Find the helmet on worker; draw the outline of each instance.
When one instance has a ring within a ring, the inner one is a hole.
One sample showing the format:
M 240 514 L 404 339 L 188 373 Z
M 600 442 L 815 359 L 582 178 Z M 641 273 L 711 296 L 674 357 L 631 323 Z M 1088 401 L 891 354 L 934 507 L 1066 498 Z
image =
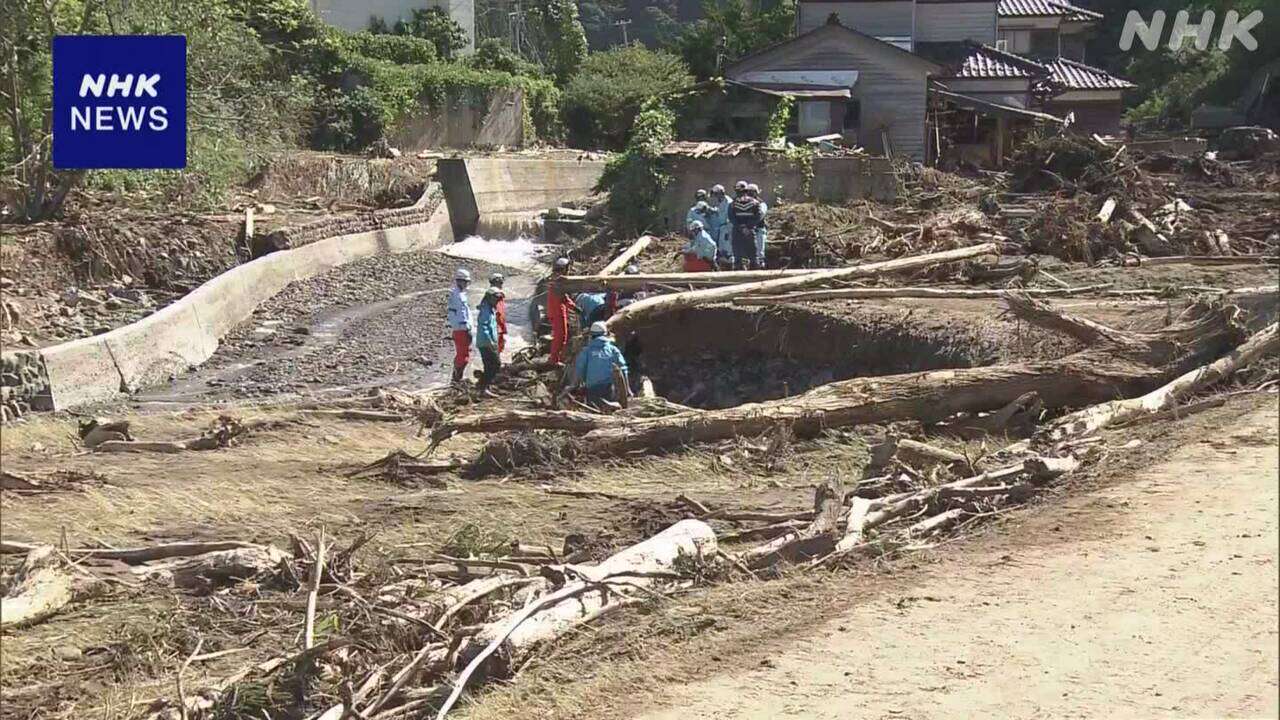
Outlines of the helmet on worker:
M 635 275 L 640 273 L 640 269 L 637 265 L 633 264 L 628 264 L 624 270 L 624 275 Z
M 703 222 L 695 220 L 688 225 L 688 231 L 691 235 L 695 235 L 703 231 L 704 227 Z
M 566 272 L 570 265 L 570 259 L 567 257 L 558 257 L 553 264 L 553 270 L 557 272 Z
M 455 272 L 454 278 L 457 283 L 469 283 L 471 280 L 471 274 L 466 268 L 458 268 Z
M 605 336 L 608 332 L 607 324 L 603 321 L 594 321 L 590 327 L 590 333 L 592 337 Z
M 748 184 L 745 180 L 740 180 L 736 182 L 734 187 L 737 194 L 741 194 L 748 190 Z
M 760 189 L 758 185 L 754 183 L 749 183 L 747 187 L 747 192 L 753 196 L 758 197 L 760 193 Z
M 726 191 L 724 186 L 720 184 L 717 184 L 712 187 L 711 192 L 712 196 L 721 196 L 725 195 Z
M 490 286 L 496 288 L 502 288 L 505 281 L 503 274 L 499 273 L 493 273 L 489 279 Z
M 699 201 L 704 201 L 708 198 L 708 194 L 707 190 L 699 188 L 695 193 L 695 199 Z

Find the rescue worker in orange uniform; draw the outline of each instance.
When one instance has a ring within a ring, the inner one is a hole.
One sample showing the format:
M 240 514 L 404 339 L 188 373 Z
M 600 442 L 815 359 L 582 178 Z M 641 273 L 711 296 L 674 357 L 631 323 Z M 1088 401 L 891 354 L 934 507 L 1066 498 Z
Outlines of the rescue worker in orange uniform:
M 563 294 L 560 290 L 558 280 L 569 272 L 570 260 L 566 257 L 561 257 L 554 262 L 551 281 L 548 285 L 547 296 L 547 313 L 552 331 L 552 340 L 549 359 L 551 363 L 561 366 L 564 362 L 563 355 L 569 332 L 569 309 L 577 310 L 573 300 Z

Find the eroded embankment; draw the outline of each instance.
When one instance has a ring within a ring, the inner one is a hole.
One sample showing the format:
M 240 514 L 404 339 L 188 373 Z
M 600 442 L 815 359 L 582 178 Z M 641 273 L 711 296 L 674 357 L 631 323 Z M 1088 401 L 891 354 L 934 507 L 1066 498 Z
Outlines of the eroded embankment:
M 641 349 L 639 373 L 651 377 L 658 394 L 679 403 L 706 408 L 721 408 L 794 395 L 826 383 L 856 377 L 988 365 L 1003 360 L 1060 355 L 1068 346 L 1064 341 L 1035 331 L 1009 333 L 1007 326 L 994 326 L 980 314 L 936 311 L 927 314 L 854 303 L 835 303 L 822 311 L 793 305 L 765 309 L 718 306 L 675 312 L 657 323 L 636 329 Z

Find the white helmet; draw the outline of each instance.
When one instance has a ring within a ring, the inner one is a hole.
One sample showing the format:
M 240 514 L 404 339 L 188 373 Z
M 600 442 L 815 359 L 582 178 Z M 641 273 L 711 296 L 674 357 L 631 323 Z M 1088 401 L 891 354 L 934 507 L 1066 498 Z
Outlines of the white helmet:
M 696 212 L 703 214 L 710 214 L 712 211 L 709 204 L 704 201 L 699 201 L 695 206 Z
M 754 183 L 749 183 L 746 189 L 751 193 L 759 195 L 760 189 L 758 185 Z
M 568 268 L 570 262 L 569 258 L 565 257 L 559 257 L 554 262 L 554 267 L 558 269 L 563 269 Z
M 689 224 L 688 229 L 691 232 L 700 232 L 703 230 L 704 226 L 702 222 L 697 220 L 695 220 Z
M 742 192 L 748 189 L 748 182 L 740 180 L 735 183 L 735 191 Z
M 624 275 L 634 275 L 640 273 L 640 269 L 637 265 L 633 264 L 628 264 L 624 270 Z
M 500 273 L 494 273 L 489 277 L 489 282 L 490 286 L 497 287 L 502 287 L 505 280 L 504 276 Z
M 593 336 L 601 336 L 607 334 L 608 330 L 606 323 L 603 321 L 594 321 L 590 327 L 590 334 Z
M 471 274 L 467 269 L 463 268 L 458 268 L 455 273 L 455 280 L 458 280 L 470 282 L 471 278 Z
M 725 194 L 725 188 L 722 184 L 717 184 L 712 187 L 711 192 L 713 194 L 718 194 L 722 195 Z

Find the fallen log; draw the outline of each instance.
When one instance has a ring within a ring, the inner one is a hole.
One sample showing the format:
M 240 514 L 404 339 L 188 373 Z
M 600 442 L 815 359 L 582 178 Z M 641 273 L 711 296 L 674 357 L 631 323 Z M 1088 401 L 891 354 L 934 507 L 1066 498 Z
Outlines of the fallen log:
M 776 270 L 734 271 L 691 273 L 649 273 L 629 275 L 611 275 L 607 274 L 576 276 L 567 274 L 558 281 L 563 292 L 567 294 L 607 290 L 626 291 L 636 291 L 648 286 L 718 286 L 757 282 L 763 280 L 802 276 L 819 272 L 823 269 L 781 269 Z
M 1122 261 L 1122 266 L 1127 267 L 1157 266 L 1182 264 L 1206 266 L 1246 264 L 1274 264 L 1280 260 L 1276 255 L 1253 254 L 1251 255 L 1217 256 L 1211 255 L 1187 255 L 1179 256 L 1147 257 L 1135 255 L 1126 255 Z
M 73 578 L 53 546 L 37 546 L 30 551 L 12 580 L 9 590 L 0 601 L 0 629 L 10 629 L 38 623 L 57 613 L 73 599 Z
M 650 245 L 654 238 L 649 235 L 643 235 L 630 246 L 600 271 L 598 275 L 613 275 L 619 273 L 624 270 L 631 261 L 638 256 Z
M 759 297 L 738 298 L 734 300 L 734 304 L 746 306 L 764 306 L 792 302 L 834 299 L 887 299 L 910 298 L 935 299 L 1000 299 L 1009 291 L 994 289 L 947 289 L 916 287 L 890 288 L 848 288 L 799 292 Z M 1069 297 L 1102 291 L 1110 287 L 1110 283 L 1054 289 L 1029 289 L 1020 291 L 1031 297 Z
M 1144 415 L 1151 415 L 1172 407 L 1181 399 L 1219 382 L 1262 357 L 1276 354 L 1280 349 L 1280 335 L 1277 331 L 1277 324 L 1273 323 L 1227 355 L 1207 365 L 1189 371 L 1153 391 L 1139 397 L 1112 401 L 1086 408 L 1059 419 L 1048 428 L 1048 436 L 1055 441 L 1086 435 L 1114 423 L 1133 420 Z
M 999 247 L 993 243 L 984 243 L 975 246 L 881 262 L 814 272 L 801 275 L 658 296 L 641 300 L 619 311 L 607 321 L 610 331 L 618 335 L 624 328 L 665 313 L 685 308 L 719 302 L 723 302 L 750 295 L 775 294 L 817 286 L 834 281 L 918 270 L 939 264 L 972 258 L 982 255 L 998 253 Z
M 814 517 L 808 526 L 801 530 L 785 534 L 761 546 L 746 551 L 738 555 L 738 560 L 753 570 L 769 567 L 782 562 L 792 562 L 823 556 L 831 552 L 840 538 L 842 527 L 839 521 L 844 509 L 845 490 L 839 479 L 833 477 L 818 486 L 815 491 L 814 506 Z
M 858 378 L 832 383 L 793 397 L 717 410 L 681 412 L 662 417 L 624 418 L 583 413 L 515 411 L 458 418 L 441 424 L 432 435 L 505 430 L 556 429 L 571 430 L 580 449 L 598 455 L 613 455 L 763 434 L 780 424 L 789 425 L 797 437 L 810 437 L 827 428 L 908 420 L 937 424 L 957 414 L 999 410 L 1034 391 L 1045 408 L 1077 406 L 1139 395 L 1212 358 L 1238 341 L 1237 308 L 1197 303 L 1175 323 L 1156 333 L 1127 333 L 1037 306 L 1033 299 L 1009 297 L 1010 310 L 1035 322 L 1099 339 L 1096 345 L 1060 359 Z
M 645 597 L 622 592 L 629 587 L 648 589 L 658 579 L 655 575 L 670 574 L 679 558 L 693 559 L 715 555 L 717 538 L 710 526 L 700 520 L 682 520 L 655 536 L 622 551 L 594 566 L 576 565 L 562 567 L 567 582 L 541 600 L 508 617 L 489 623 L 463 645 L 458 654 L 458 667 L 461 673 L 455 687 L 455 695 L 461 692 L 471 676 L 478 672 L 484 677 L 508 677 L 539 644 L 555 640 L 574 627 L 606 611 Z M 551 590 L 550 581 L 542 580 L 543 590 Z

